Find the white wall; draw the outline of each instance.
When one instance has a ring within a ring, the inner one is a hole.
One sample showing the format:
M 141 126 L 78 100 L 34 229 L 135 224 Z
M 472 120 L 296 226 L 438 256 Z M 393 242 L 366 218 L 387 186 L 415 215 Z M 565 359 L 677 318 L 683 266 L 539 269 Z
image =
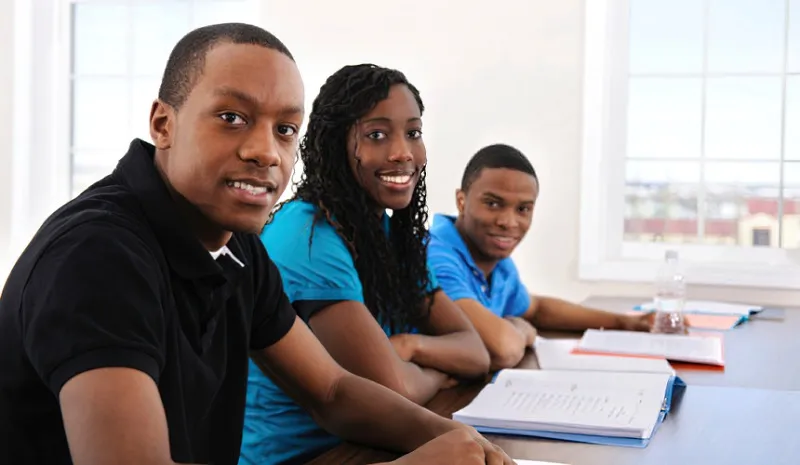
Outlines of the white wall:
M 432 211 L 454 211 L 454 194 L 462 171 L 471 154 L 484 145 L 498 141 L 515 145 L 528 155 L 541 176 L 542 189 L 532 229 L 514 256 L 531 291 L 575 299 L 593 295 L 649 296 L 649 286 L 583 282 L 577 281 L 581 131 L 581 96 L 583 21 L 583 0 L 514 0 L 484 1 L 410 0 L 391 8 L 369 0 L 295 0 L 291 2 L 266 2 L 261 24 L 282 39 L 294 54 L 305 78 L 308 107 L 325 78 L 342 65 L 368 61 L 401 69 L 420 90 L 427 108 L 424 118 L 424 131 L 429 159 L 429 204 Z M 704 287 L 691 289 L 695 296 L 703 298 L 726 298 L 780 305 L 800 305 L 800 293 Z
M 13 167 L 12 160 L 13 107 L 14 47 L 14 9 L 12 0 L 0 0 L 0 142 L 0 196 L 0 284 L 5 277 L 4 272 L 5 256 L 10 240 L 12 189 L 11 183 Z
M 582 32 L 584 3 L 580 0 L 513 0 L 483 1 L 409 0 L 400 5 L 363 0 L 294 0 L 290 2 L 261 2 L 261 24 L 285 41 L 297 59 L 305 79 L 308 108 L 325 78 L 343 65 L 368 61 L 401 69 L 420 90 L 428 109 L 425 115 L 425 136 L 429 157 L 429 204 L 432 212 L 454 211 L 454 193 L 467 160 L 481 146 L 497 141 L 515 145 L 528 154 L 540 174 L 542 189 L 532 230 L 515 255 L 522 274 L 532 291 L 579 300 L 589 295 L 649 295 L 648 286 L 581 282 L 577 280 L 581 116 Z M 15 114 L 13 110 L 14 0 L 0 0 L 0 163 L 0 251 L 6 251 L 11 219 L 12 130 Z M 697 288 L 692 290 L 698 297 L 748 300 L 780 305 L 800 304 L 800 293 L 724 288 Z

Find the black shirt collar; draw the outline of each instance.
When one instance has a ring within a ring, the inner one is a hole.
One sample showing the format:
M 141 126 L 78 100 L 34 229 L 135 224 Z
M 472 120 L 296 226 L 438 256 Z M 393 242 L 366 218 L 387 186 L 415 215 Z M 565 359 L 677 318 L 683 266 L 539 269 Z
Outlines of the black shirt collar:
M 129 187 L 139 200 L 145 215 L 150 223 L 170 265 L 182 278 L 193 279 L 222 274 L 223 269 L 210 253 L 192 233 L 180 214 L 176 204 L 154 164 L 155 146 L 139 139 L 133 139 L 127 153 L 120 161 L 112 174 L 118 181 Z M 247 265 L 246 258 L 235 234 L 226 246 L 242 264 Z

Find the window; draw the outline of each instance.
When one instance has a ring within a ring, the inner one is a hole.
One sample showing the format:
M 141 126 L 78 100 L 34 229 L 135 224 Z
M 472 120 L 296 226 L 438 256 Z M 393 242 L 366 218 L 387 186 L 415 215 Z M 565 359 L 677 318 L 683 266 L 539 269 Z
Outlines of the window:
M 253 21 L 253 2 L 247 0 L 83 0 L 70 2 L 71 52 L 70 86 L 72 98 L 70 108 L 71 130 L 69 152 L 71 156 L 71 195 L 75 196 L 94 182 L 110 172 L 127 149 L 130 140 L 136 137 L 149 141 L 148 117 L 151 103 L 158 93 L 158 88 L 169 53 L 177 41 L 191 29 L 212 23 Z
M 752 246 L 771 246 L 771 230 L 767 228 L 754 228 L 752 231 Z
M 124 154 L 131 139 L 141 137 L 149 140 L 147 124 L 150 103 L 155 97 L 168 54 L 178 39 L 192 28 L 207 24 L 230 21 L 251 22 L 261 17 L 260 2 L 256 0 L 42 0 L 38 1 L 15 1 L 12 8 L 4 4 L 0 9 L 4 13 L 13 11 L 13 104 L 12 189 L 9 249 L 0 251 L 0 273 L 6 253 L 11 261 L 18 255 L 47 216 L 94 181 L 109 173 Z
M 678 248 L 687 266 L 687 277 L 695 283 L 749 285 L 800 289 L 800 266 L 797 262 L 800 226 L 800 0 L 600 0 L 586 3 L 583 176 L 581 250 L 581 276 L 586 279 L 652 280 L 657 262 L 667 248 Z

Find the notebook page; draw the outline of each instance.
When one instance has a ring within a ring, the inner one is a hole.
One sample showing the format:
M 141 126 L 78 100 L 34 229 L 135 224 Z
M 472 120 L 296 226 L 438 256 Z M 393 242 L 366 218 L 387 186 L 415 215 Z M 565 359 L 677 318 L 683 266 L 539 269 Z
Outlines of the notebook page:
M 582 350 L 608 353 L 658 356 L 673 360 L 706 363 L 718 365 L 724 364 L 721 337 L 712 336 L 663 334 L 620 331 L 587 330 L 577 346 Z
M 509 387 L 495 383 L 486 386 L 468 406 L 452 415 L 454 419 L 475 426 L 540 430 L 633 437 L 649 437 L 660 413 L 664 397 L 664 390 L 634 388 L 606 389 L 586 386 L 575 383 L 566 388 L 532 385 L 513 385 Z
M 651 390 L 663 396 L 672 375 L 661 373 L 610 372 L 596 371 L 541 370 L 529 369 L 507 369 L 499 371 L 493 383 L 508 388 L 530 389 L 534 387 L 561 390 L 571 390 L 574 386 L 595 388 L 621 391 L 635 389 Z
M 578 344 L 578 339 L 548 339 L 537 337 L 534 344 L 535 352 L 539 366 L 543 370 L 609 371 L 620 372 L 634 372 L 674 374 L 674 371 L 665 358 L 639 358 L 624 356 L 576 354 L 571 352 Z

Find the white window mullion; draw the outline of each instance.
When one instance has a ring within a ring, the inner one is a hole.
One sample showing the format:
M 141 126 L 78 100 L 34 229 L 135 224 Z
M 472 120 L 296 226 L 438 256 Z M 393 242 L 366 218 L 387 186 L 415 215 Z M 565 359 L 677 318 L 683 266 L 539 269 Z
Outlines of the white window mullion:
M 699 180 L 696 205 L 697 211 L 696 219 L 697 223 L 697 236 L 699 244 L 705 243 L 705 225 L 707 206 L 706 165 L 706 129 L 707 107 L 708 65 L 709 45 L 709 32 L 710 0 L 703 0 L 703 42 L 701 84 L 700 148 Z
M 778 221 L 778 232 L 777 247 L 782 249 L 784 236 L 784 205 L 786 142 L 786 121 L 787 105 L 788 101 L 787 96 L 787 77 L 789 54 L 789 42 L 791 19 L 791 4 L 790 0 L 785 0 L 785 17 L 784 26 L 783 59 L 781 81 L 780 149 L 779 179 L 778 196 L 778 207 L 777 211 Z

